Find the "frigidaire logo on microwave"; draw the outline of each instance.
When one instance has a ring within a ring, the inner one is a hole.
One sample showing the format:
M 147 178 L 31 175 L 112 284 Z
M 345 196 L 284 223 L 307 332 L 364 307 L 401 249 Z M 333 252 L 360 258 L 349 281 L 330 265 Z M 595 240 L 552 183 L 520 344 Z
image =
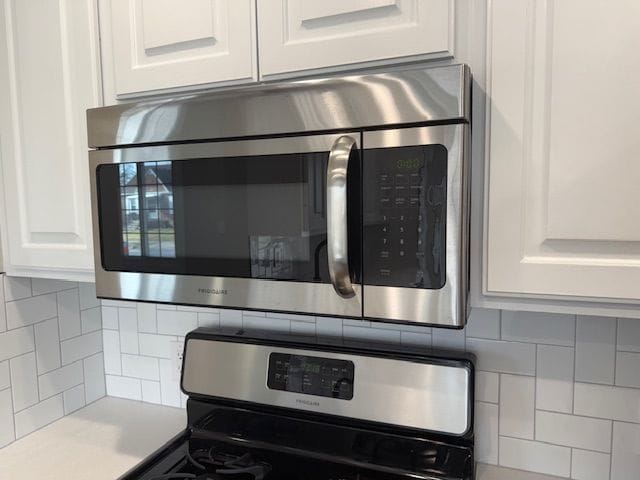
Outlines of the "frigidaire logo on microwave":
M 226 295 L 228 294 L 228 290 L 226 289 L 206 288 L 198 288 L 198 292 L 201 293 L 215 295 Z

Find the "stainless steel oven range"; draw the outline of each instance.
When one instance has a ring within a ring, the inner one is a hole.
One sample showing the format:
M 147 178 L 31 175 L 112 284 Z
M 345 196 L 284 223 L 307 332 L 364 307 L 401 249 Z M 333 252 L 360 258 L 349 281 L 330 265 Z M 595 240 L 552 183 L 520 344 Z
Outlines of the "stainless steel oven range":
M 363 318 L 462 327 L 466 320 L 468 280 L 468 218 L 470 98 L 470 72 L 464 64 L 256 86 L 88 110 L 88 128 L 97 293 L 98 297 Z

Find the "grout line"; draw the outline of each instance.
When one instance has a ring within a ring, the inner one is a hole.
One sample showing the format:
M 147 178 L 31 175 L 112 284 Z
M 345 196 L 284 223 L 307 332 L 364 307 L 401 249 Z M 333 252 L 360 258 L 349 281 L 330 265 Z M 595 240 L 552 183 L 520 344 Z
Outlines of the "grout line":
M 614 358 L 613 379 L 613 385 L 616 385 L 617 371 L 617 356 L 618 358 L 617 349 L 618 328 L 619 322 L 620 320 L 616 318 L 615 320 L 614 337 Z

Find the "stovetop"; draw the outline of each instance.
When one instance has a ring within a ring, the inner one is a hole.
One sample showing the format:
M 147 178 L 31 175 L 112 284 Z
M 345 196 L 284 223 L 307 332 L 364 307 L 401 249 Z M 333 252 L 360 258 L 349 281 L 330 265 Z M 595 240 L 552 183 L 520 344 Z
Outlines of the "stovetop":
M 190 417 L 201 417 L 194 426 L 176 438 L 146 462 L 122 480 L 208 479 L 259 480 L 330 480 L 459 479 L 471 479 L 473 474 L 473 450 L 466 440 L 456 443 L 435 437 L 426 438 L 414 432 L 394 432 L 386 428 L 374 429 L 337 423 L 320 422 L 313 418 L 293 417 L 277 412 L 251 410 L 190 399 L 188 405 Z

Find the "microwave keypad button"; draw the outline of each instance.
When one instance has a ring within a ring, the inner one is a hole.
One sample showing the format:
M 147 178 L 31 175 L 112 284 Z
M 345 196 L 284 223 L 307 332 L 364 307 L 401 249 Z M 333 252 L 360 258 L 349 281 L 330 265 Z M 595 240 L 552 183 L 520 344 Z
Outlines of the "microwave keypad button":
M 408 175 L 402 174 L 396 174 L 395 177 L 395 184 L 396 186 L 401 185 L 406 185 L 410 182 L 409 181 Z
M 381 268 L 379 271 L 381 277 L 389 277 L 391 274 L 391 270 L 387 268 Z
M 380 252 L 380 258 L 383 259 L 388 259 L 389 257 L 389 251 L 385 250 L 384 250 Z
M 420 174 L 416 173 L 412 173 L 409 177 L 409 184 L 412 185 L 421 185 L 422 181 L 422 177 Z
M 387 186 L 393 185 L 394 181 L 393 175 L 384 173 L 380 174 L 378 178 L 379 182 L 380 185 Z

